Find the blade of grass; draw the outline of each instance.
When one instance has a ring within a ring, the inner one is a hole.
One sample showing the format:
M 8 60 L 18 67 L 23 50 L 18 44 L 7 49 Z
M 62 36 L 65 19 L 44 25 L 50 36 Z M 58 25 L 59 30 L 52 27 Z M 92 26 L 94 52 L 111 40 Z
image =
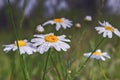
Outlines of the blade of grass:
M 25 66 L 25 63 L 23 59 L 23 55 L 20 55 L 20 51 L 19 47 L 18 42 L 19 35 L 15 24 L 14 22 L 13 15 L 13 10 L 9 0 L 8 1 L 8 3 L 9 7 L 8 5 L 10 12 L 10 17 L 13 29 L 15 38 L 17 43 L 18 51 L 20 58 L 20 63 L 22 67 L 21 68 L 23 71 L 24 76 L 25 80 L 30 80 L 28 72 Z
M 100 68 L 102 74 L 105 80 L 109 80 L 106 75 L 103 68 L 102 64 L 98 59 L 98 64 Z
M 49 59 L 49 55 L 50 57 L 51 50 L 50 50 L 47 55 L 44 68 L 44 72 L 42 78 L 42 80 L 45 80 L 46 71 Z
M 96 50 L 104 40 L 104 39 L 103 37 L 100 41 L 100 43 L 99 41 L 95 48 L 92 52 L 90 56 L 86 59 L 82 65 L 82 67 L 81 65 L 77 73 L 75 74 L 79 74 L 82 70 L 85 66 L 86 68 L 86 65 L 88 62 L 90 58 Z
M 54 66 L 58 76 L 59 80 L 62 80 L 61 76 L 55 63 L 52 55 L 50 53 L 50 58 L 52 62 L 53 66 Z

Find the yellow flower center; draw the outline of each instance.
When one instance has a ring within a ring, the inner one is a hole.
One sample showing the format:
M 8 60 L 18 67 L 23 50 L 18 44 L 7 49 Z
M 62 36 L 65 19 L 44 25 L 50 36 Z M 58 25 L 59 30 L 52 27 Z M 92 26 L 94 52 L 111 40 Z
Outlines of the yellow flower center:
M 93 55 L 97 55 L 95 56 L 100 55 L 103 53 L 101 52 L 94 52 Z
M 18 46 L 21 47 L 22 46 L 26 46 L 26 42 L 22 40 L 20 40 L 16 41 L 18 42 Z M 17 46 L 17 43 L 16 43 L 15 42 L 15 46 Z
M 53 22 L 62 23 L 63 21 L 63 20 L 59 18 L 57 18 L 53 20 L 55 21 Z
M 45 36 L 45 41 L 48 42 L 52 42 L 50 43 L 54 42 L 57 42 L 58 41 L 58 37 L 54 35 L 47 35 L 49 36 Z
M 113 32 L 114 31 L 113 27 L 109 26 L 105 26 L 105 30 L 108 30 Z

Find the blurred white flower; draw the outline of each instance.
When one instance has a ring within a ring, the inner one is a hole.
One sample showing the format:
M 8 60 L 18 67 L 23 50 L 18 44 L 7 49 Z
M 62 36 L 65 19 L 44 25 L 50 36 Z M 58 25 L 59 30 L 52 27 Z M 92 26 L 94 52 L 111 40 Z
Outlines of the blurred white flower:
M 37 0 L 9 0 L 10 4 L 14 6 L 14 7 L 18 6 L 17 7 L 19 11 L 24 11 L 24 17 L 28 18 L 32 16 L 31 15 L 36 11 L 34 11 L 36 6 L 37 6 L 39 1 Z M 8 0 L 0 0 L 0 10 L 4 9 L 5 6 L 6 8 L 8 4 Z
M 43 27 L 44 26 L 48 24 L 53 24 L 51 25 L 56 24 L 56 28 L 57 32 L 62 26 L 65 30 L 68 26 L 68 28 L 71 28 L 72 24 L 72 21 L 69 20 L 64 18 L 55 18 L 55 19 L 47 21 L 48 22 L 43 23 Z
M 0 0 L 0 10 L 4 7 L 5 3 L 5 1 L 4 0 Z
M 84 20 L 88 21 L 92 21 L 92 17 L 90 16 L 85 16 Z
M 0 0 L 0 10 L 4 8 L 6 5 L 7 3 L 8 5 L 8 0 Z M 15 0 L 9 0 L 10 4 L 12 4 L 12 6 L 15 2 Z
M 109 13 L 116 14 L 120 14 L 120 0 L 106 0 L 105 5 L 107 7 L 105 7 L 108 13 L 109 10 Z
M 60 11 L 65 10 L 66 12 L 69 8 L 68 4 L 66 0 L 60 0 L 59 6 L 58 4 L 56 7 L 58 11 Z
M 25 0 L 19 0 L 18 2 L 18 6 L 17 4 L 18 8 L 23 9 L 23 5 L 24 7 Z
M 40 25 L 38 25 L 36 29 L 37 31 L 41 33 L 44 32 L 44 28 Z
M 57 0 L 45 0 L 43 4 L 44 8 L 44 17 L 49 17 L 54 16 L 56 11 L 54 10 L 56 10 Z
M 99 24 L 102 26 L 95 27 L 96 31 L 98 31 L 99 34 L 103 33 L 103 37 L 107 37 L 108 35 L 108 38 L 112 38 L 112 32 L 116 34 L 116 35 L 120 37 L 120 31 L 116 28 L 115 28 L 110 24 L 108 23 L 110 22 L 105 22 L 105 20 L 102 24 L 99 20 Z
M 37 0 L 29 0 L 26 6 L 25 5 L 24 14 L 25 17 L 30 17 L 30 16 L 33 12 L 35 5 L 36 7 L 38 3 Z M 25 3 L 24 2 L 24 4 L 25 4 Z M 24 7 L 24 6 L 23 5 L 23 7 Z
M 70 40 L 69 39 L 65 39 L 66 36 L 65 35 L 57 36 L 56 36 L 52 33 L 48 33 L 50 34 L 42 35 L 43 34 L 39 35 L 35 35 L 33 36 L 38 38 L 34 38 L 30 41 L 35 43 L 33 45 L 37 47 L 38 47 L 37 50 L 39 53 L 43 54 L 43 53 L 48 51 L 49 49 L 49 48 L 53 47 L 54 48 L 58 51 L 64 50 L 62 51 L 68 51 L 66 50 L 70 48 L 70 46 L 66 43 L 64 42 L 70 42 Z
M 4 51 L 7 53 L 12 50 L 12 51 L 16 51 L 18 48 L 19 45 L 20 54 L 25 54 L 25 53 L 29 54 L 33 54 L 33 52 L 36 52 L 36 48 L 31 44 L 33 43 L 27 42 L 27 40 L 18 40 L 18 47 L 17 44 L 16 40 L 14 44 L 4 45 L 2 46 L 5 47 L 3 50 Z
M 63 11 L 67 12 L 65 11 L 68 11 L 69 7 L 68 2 L 67 0 L 44 0 L 43 5 L 44 10 L 43 15 L 44 13 L 44 17 L 51 17 L 55 16 L 57 12 Z
M 81 24 L 80 23 L 77 23 L 76 22 L 75 27 L 80 28 L 81 26 Z
M 100 49 L 97 50 L 92 54 L 92 52 L 89 52 L 89 53 L 84 53 L 84 55 L 85 57 L 89 57 L 90 56 L 90 58 L 94 58 L 94 59 L 101 60 L 105 61 L 106 59 L 105 58 L 111 58 L 108 54 L 107 52 L 101 52 L 101 50 Z M 92 54 L 92 55 L 91 55 Z

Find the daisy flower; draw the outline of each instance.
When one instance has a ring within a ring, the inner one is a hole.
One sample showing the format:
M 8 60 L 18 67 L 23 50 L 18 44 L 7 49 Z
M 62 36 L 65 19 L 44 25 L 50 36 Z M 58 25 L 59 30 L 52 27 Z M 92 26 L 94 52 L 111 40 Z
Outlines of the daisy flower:
M 52 47 L 56 49 L 58 51 L 62 51 L 60 50 L 67 51 L 68 48 L 69 50 L 70 46 L 66 43 L 64 42 L 70 42 L 70 40 L 69 39 L 65 39 L 66 36 L 65 35 L 57 36 L 56 36 L 52 33 L 48 33 L 50 34 L 42 35 L 43 34 L 39 35 L 35 35 L 33 36 L 37 38 L 34 38 L 30 41 L 35 43 L 33 45 L 37 47 L 38 47 L 37 50 L 39 53 L 43 54 L 43 53 L 48 51 L 50 47 L 51 49 Z
M 2 46 L 5 47 L 3 50 L 4 51 L 7 53 L 8 52 L 12 50 L 12 51 L 16 51 L 18 48 L 19 45 L 20 54 L 26 54 L 24 53 L 31 54 L 34 52 L 36 52 L 36 48 L 32 45 L 32 43 L 26 41 L 28 40 L 18 40 L 18 45 L 17 47 L 17 42 L 15 40 L 14 44 L 4 45 Z
M 53 24 L 51 25 L 56 24 L 56 28 L 57 32 L 62 26 L 65 30 L 68 26 L 68 28 L 71 28 L 72 24 L 71 22 L 73 22 L 69 20 L 64 18 L 55 18 L 55 19 L 47 21 L 48 22 L 43 23 L 43 27 L 44 26 L 48 24 Z
M 99 22 L 99 24 L 102 26 L 95 27 L 96 31 L 98 31 L 99 34 L 103 33 L 103 37 L 107 37 L 108 35 L 108 38 L 112 38 L 112 33 L 114 33 L 118 36 L 120 37 L 120 31 L 116 28 L 114 28 L 109 22 L 105 22 L 105 20 L 103 23 Z
M 101 60 L 105 61 L 106 59 L 104 58 L 111 58 L 108 54 L 107 52 L 101 52 L 101 50 L 99 49 L 97 50 L 92 54 L 92 52 L 86 53 L 84 53 L 85 58 L 86 57 L 89 57 L 90 55 L 90 58 L 95 58 L 93 59 Z
M 40 25 L 38 25 L 36 29 L 37 31 L 41 33 L 44 32 L 44 28 Z

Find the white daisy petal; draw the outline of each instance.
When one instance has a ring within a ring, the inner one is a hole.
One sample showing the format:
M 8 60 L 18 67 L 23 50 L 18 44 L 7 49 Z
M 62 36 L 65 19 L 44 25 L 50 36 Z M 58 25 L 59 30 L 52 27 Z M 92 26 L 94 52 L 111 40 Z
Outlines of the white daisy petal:
M 100 56 L 101 60 L 105 61 L 106 59 L 102 56 Z
M 107 59 L 105 58 L 110 58 L 110 57 L 107 52 L 103 52 L 103 54 L 99 48 L 98 50 L 96 50 L 91 56 L 91 52 L 82 54 L 86 57 L 89 57 L 90 55 L 90 58 L 95 58 L 93 59 L 101 60 L 105 61 Z
M 7 48 L 7 47 L 2 50 L 7 53 L 8 52 L 13 48 Z
M 37 46 L 43 44 L 45 41 L 41 38 L 36 38 L 38 39 L 35 38 L 30 41 L 32 42 L 37 42 L 32 45 Z
M 68 27 L 68 28 L 71 28 L 72 24 L 63 23 L 63 25 L 64 27 L 66 26 L 66 29 Z M 65 29 L 65 28 L 64 28 Z
M 49 46 L 48 48 L 47 44 L 44 43 L 45 44 L 41 44 L 43 45 L 39 46 L 37 50 L 38 50 L 38 52 L 42 54 L 46 52 L 46 46 L 48 50 Z
M 108 26 L 112 26 L 109 22 L 105 22 L 105 25 Z
M 108 38 L 112 38 L 112 33 L 114 33 L 118 36 L 120 37 L 120 31 L 112 26 L 109 22 L 104 21 L 103 23 L 99 21 L 99 24 L 102 26 L 96 27 L 95 28 L 97 32 L 98 30 L 98 34 L 99 34 L 103 33 L 103 37 L 107 37 L 108 35 Z
M 32 43 L 27 42 L 27 40 L 18 40 L 18 44 L 20 52 L 20 54 L 26 54 L 24 53 L 31 54 L 34 52 L 36 52 L 35 47 L 32 46 Z M 15 51 L 18 49 L 17 45 L 16 44 L 16 40 L 14 44 L 11 44 L 3 47 L 6 47 L 2 50 L 4 51 L 7 52 L 5 51 L 9 52 L 10 50 Z
M 101 52 L 101 50 L 99 49 L 95 50 L 98 52 Z
M 105 31 L 103 34 L 103 37 L 106 37 L 107 35 L 107 33 Z
M 105 22 L 101 23 L 103 22 L 98 21 L 101 26 L 105 26 Z
M 60 39 L 64 39 L 66 36 L 66 35 L 62 35 L 57 37 Z
M 107 52 L 103 52 L 103 56 L 107 58 L 111 58 L 108 54 Z
M 64 42 L 70 42 L 70 40 L 65 38 L 66 36 L 65 35 L 61 35 L 61 36 L 55 36 L 54 33 L 45 34 L 45 35 L 43 35 L 44 38 L 41 37 L 41 38 L 37 38 L 37 39 L 40 39 L 40 40 L 35 40 L 35 38 L 33 38 L 33 45 L 37 46 L 38 47 L 37 50 L 40 53 L 42 54 L 46 52 L 49 50 L 49 48 L 55 48 L 55 50 L 60 51 L 63 50 L 63 51 L 67 51 L 67 49 L 69 49 L 71 47 L 67 43 Z M 41 40 L 45 42 L 42 42 L 42 43 L 40 42 Z M 41 43 L 41 44 L 40 43 Z
M 91 56 L 91 58 L 95 59 L 100 60 L 100 57 L 98 56 Z
M 26 53 L 28 54 L 32 54 L 33 53 L 30 47 L 28 46 L 27 48 L 27 46 L 23 48 Z
M 114 29 L 114 33 L 118 36 L 120 37 L 120 31 L 118 29 Z
M 49 21 L 48 21 L 44 23 L 43 22 L 43 26 L 50 24 L 54 24 L 55 22 L 51 20 Z
M 56 30 L 58 31 L 61 27 L 65 29 L 68 27 L 69 29 L 73 24 L 71 23 L 73 22 L 65 18 L 56 18 L 52 20 L 50 20 L 48 21 L 43 24 L 43 26 L 47 25 L 48 24 L 53 24 L 51 25 L 56 24 Z
M 58 44 L 54 44 L 53 47 L 58 51 L 62 50 L 61 49 L 59 45 Z
M 69 39 L 65 39 L 66 36 L 64 35 L 60 36 L 58 36 L 58 39 L 61 41 L 70 42 L 70 40 Z
M 32 45 L 37 46 L 42 44 L 42 42 L 37 42 Z M 43 43 L 44 43 L 44 42 Z
M 90 53 L 85 53 L 83 55 L 86 57 L 88 57 L 92 54 Z
M 38 47 L 37 50 L 39 53 L 43 54 L 45 51 L 42 45 Z
M 57 23 L 56 26 L 56 30 L 58 31 L 61 27 L 61 25 Z
M 66 24 L 63 23 L 60 25 L 64 28 L 62 29 L 66 29 L 67 28 Z
M 15 46 L 11 49 L 14 51 L 18 49 L 18 48 L 19 47 Z
M 41 33 L 40 35 L 38 34 L 36 35 L 34 35 L 34 37 L 38 37 L 43 38 L 44 37 Z
M 58 42 L 62 50 L 64 48 L 69 49 L 70 47 L 67 43 L 60 41 Z
M 104 27 L 96 27 L 94 28 L 98 31 L 105 30 Z
M 108 34 L 108 38 L 112 38 L 112 32 L 109 31 Z
M 25 51 L 23 47 L 22 47 L 18 50 L 20 50 L 20 54 L 25 54 Z
M 102 30 L 97 33 L 100 34 L 104 32 L 104 30 Z
M 35 38 L 30 41 L 32 42 L 41 41 L 41 38 Z
M 69 39 L 63 39 L 59 38 L 59 40 L 67 42 L 71 42 L 70 41 Z
M 69 46 L 65 45 L 63 45 L 60 47 L 63 51 L 68 51 L 66 50 L 70 48 L 71 47 L 67 48 Z

